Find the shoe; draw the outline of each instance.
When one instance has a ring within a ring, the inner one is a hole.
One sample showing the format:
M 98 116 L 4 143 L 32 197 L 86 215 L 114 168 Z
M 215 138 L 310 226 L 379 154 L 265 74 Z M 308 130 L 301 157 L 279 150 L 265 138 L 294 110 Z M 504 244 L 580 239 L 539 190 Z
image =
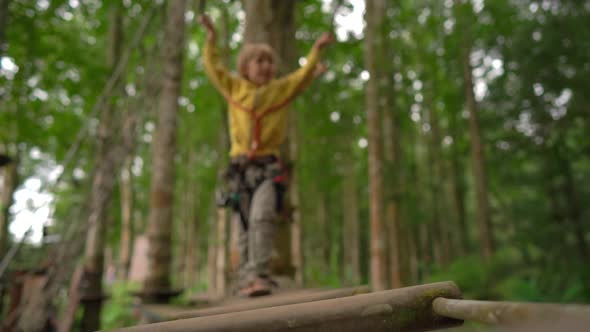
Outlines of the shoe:
M 253 297 L 269 295 L 271 294 L 271 286 L 272 286 L 269 280 L 265 278 L 256 278 L 253 282 L 251 287 L 251 291 L 249 295 L 249 297 Z
M 238 295 L 245 297 L 255 297 L 269 295 L 272 293 L 271 287 L 273 287 L 269 279 L 263 278 L 258 277 L 253 280 L 248 287 L 243 288 L 239 290 Z

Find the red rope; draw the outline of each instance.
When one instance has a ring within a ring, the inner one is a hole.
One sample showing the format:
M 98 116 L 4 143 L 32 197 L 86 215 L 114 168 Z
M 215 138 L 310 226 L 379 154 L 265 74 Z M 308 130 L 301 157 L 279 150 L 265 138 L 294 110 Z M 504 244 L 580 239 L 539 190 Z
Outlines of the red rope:
M 278 104 L 272 105 L 266 109 L 265 109 L 257 115 L 254 111 L 254 109 L 249 109 L 245 107 L 236 101 L 231 98 L 225 91 L 221 91 L 223 96 L 229 104 L 243 112 L 250 113 L 252 117 L 253 133 L 252 141 L 250 149 L 248 153 L 248 158 L 251 159 L 255 156 L 255 154 L 259 147 L 260 143 L 261 136 L 262 126 L 261 122 L 263 118 L 269 114 L 286 106 L 295 98 L 303 86 L 304 80 L 302 80 L 298 85 L 295 90 L 293 94 L 287 98 L 282 102 Z

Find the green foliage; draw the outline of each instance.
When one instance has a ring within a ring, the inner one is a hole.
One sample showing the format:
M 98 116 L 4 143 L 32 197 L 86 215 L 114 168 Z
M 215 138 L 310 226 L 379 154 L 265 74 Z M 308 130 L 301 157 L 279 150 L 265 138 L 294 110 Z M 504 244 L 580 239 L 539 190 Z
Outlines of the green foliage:
M 140 290 L 140 285 L 138 284 L 126 282 L 116 282 L 106 289 L 110 296 L 110 297 L 105 303 L 103 307 L 101 319 L 101 329 L 106 330 L 137 325 L 137 319 L 136 308 L 137 302 L 132 295 L 132 292 Z
M 400 160 L 384 165 L 386 197 L 398 199 L 403 241 L 413 240 L 418 260 L 418 277 L 413 283 L 454 279 L 467 298 L 559 302 L 590 302 L 590 271 L 581 241 L 588 245 L 590 207 L 584 201 L 590 194 L 590 140 L 586 139 L 589 126 L 590 78 L 590 10 L 584 1 L 456 1 L 407 0 L 389 3 L 381 33 L 386 47 L 379 59 L 390 80 L 382 88 L 388 98 L 382 112 L 392 116 L 399 131 Z M 95 163 L 98 117 L 89 115 L 111 73 L 106 60 L 110 1 L 39 1 L 11 0 L 4 54 L 19 68 L 14 75 L 0 73 L 0 148 L 11 146 L 20 153 L 19 177 L 22 183 L 33 177 L 41 178 L 44 185 L 50 184 L 80 130 L 88 130 L 60 185 L 51 189 L 55 199 L 51 218 L 56 232 L 63 232 L 70 226 L 83 222 Z M 370 211 L 366 139 L 364 39 L 350 34 L 323 54 L 329 71 L 292 104 L 298 128 L 298 154 L 294 164 L 300 193 L 306 285 L 340 287 L 351 278 L 351 268 L 343 259 L 347 245 L 342 238 L 345 209 L 343 205 L 345 165 L 353 165 L 359 209 L 360 258 L 363 282 L 369 281 Z M 204 32 L 192 19 L 187 25 L 185 61 L 178 115 L 176 170 L 174 221 L 175 268 L 182 269 L 187 225 L 196 222 L 199 257 L 199 281 L 190 281 L 188 294 L 206 290 L 207 249 L 215 229 L 213 195 L 220 171 L 227 163 L 227 148 L 221 143 L 227 120 L 225 103 L 204 75 L 201 60 Z M 112 99 L 121 113 L 136 109 L 140 115 L 132 172 L 135 234 L 144 234 L 149 213 L 155 122 L 162 74 L 161 53 L 164 17 L 159 12 L 138 48 L 131 51 L 122 89 Z M 498 250 L 488 266 L 480 261 L 473 174 L 463 73 L 463 46 L 471 42 L 470 62 L 476 82 L 482 143 L 484 149 L 494 237 Z M 334 28 L 334 13 L 321 1 L 298 1 L 296 7 L 296 55 L 303 58 L 320 32 Z M 105 306 L 104 329 L 131 323 L 131 298 L 124 292 L 134 286 L 115 283 L 112 298 Z M 230 64 L 240 47 L 241 9 L 240 1 L 207 2 L 217 24 L 222 10 L 228 10 L 228 31 L 237 33 L 230 42 Z M 124 1 L 124 43 L 128 45 L 145 13 L 154 6 L 153 1 Z M 118 253 L 121 230 L 121 194 L 116 190 L 109 211 L 108 246 Z M 436 219 L 449 228 L 450 255 L 448 265 L 435 261 L 437 228 Z M 24 249 L 15 266 L 26 267 L 42 261 L 39 251 Z M 467 256 L 461 251 L 460 220 L 465 223 Z M 358 5 L 344 0 L 338 14 L 347 14 Z M 174 270 L 175 283 L 184 282 L 182 273 Z M 440 137 L 435 137 L 431 128 L 437 124 Z M 439 177 L 434 171 L 438 164 L 443 171 Z M 411 256 L 409 250 L 402 252 L 403 260 Z M 317 222 L 323 212 L 326 222 Z
M 477 256 L 470 256 L 453 262 L 449 268 L 442 271 L 437 271 L 424 281 L 431 282 L 451 280 L 457 284 L 461 290 L 465 298 L 478 299 L 489 299 L 490 292 L 489 285 L 490 281 L 489 276 L 490 269 L 481 264 L 481 259 Z
M 585 266 L 565 264 L 551 265 L 543 264 L 547 257 L 539 257 L 535 263 L 527 262 L 519 250 L 515 248 L 507 248 L 499 251 L 494 255 L 492 262 L 488 265 L 482 264 L 480 256 L 470 256 L 456 260 L 447 268 L 436 271 L 424 281 L 429 282 L 451 280 L 457 283 L 465 298 L 472 299 L 508 301 L 541 302 L 586 303 L 590 300 L 589 287 L 585 281 L 590 270 Z

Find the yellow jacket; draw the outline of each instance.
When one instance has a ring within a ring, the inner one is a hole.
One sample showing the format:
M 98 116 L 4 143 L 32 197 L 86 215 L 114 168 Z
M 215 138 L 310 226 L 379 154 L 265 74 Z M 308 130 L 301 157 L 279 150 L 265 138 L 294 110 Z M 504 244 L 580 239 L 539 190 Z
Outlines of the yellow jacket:
M 229 125 L 231 145 L 230 156 L 247 155 L 251 157 L 255 156 L 272 155 L 279 156 L 279 149 L 285 137 L 288 103 L 310 83 L 313 78 L 314 70 L 319 58 L 319 51 L 315 47 L 310 51 L 305 65 L 287 76 L 278 79 L 274 79 L 262 86 L 258 86 L 243 78 L 231 74 L 222 64 L 214 41 L 207 41 L 204 50 L 204 66 L 208 75 L 215 86 L 227 101 L 229 109 Z

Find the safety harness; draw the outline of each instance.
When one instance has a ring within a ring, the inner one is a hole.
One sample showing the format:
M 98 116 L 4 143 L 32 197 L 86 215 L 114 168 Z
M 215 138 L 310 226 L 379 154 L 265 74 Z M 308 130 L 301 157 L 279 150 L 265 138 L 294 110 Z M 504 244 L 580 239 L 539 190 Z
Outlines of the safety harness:
M 302 88 L 305 82 L 303 79 L 295 89 L 292 95 L 288 96 L 285 100 L 277 104 L 270 106 L 257 114 L 256 115 L 255 108 L 247 108 L 231 98 L 227 92 L 221 89 L 220 89 L 223 96 L 227 103 L 239 110 L 246 113 L 250 114 L 252 123 L 251 145 L 248 154 L 248 158 L 250 159 L 254 158 L 255 154 L 259 147 L 260 143 L 262 128 L 262 119 L 266 116 L 286 106 L 295 98 Z
M 260 145 L 261 134 L 262 130 L 262 119 L 266 116 L 288 105 L 303 88 L 305 80 L 302 80 L 297 86 L 293 93 L 283 101 L 267 108 L 256 114 L 256 108 L 247 108 L 231 98 L 231 97 L 224 89 L 219 89 L 222 95 L 228 104 L 243 112 L 250 114 L 252 123 L 251 145 L 247 155 L 248 163 L 256 164 L 256 153 Z M 221 199 L 217 202 L 221 206 L 229 206 L 235 211 L 239 213 L 241 223 L 244 230 L 248 230 L 248 220 L 241 203 L 243 198 L 249 202 L 254 192 L 241 187 L 228 195 L 220 195 Z M 285 175 L 282 170 L 280 173 L 273 176 L 272 180 L 275 186 L 277 197 L 277 211 L 283 210 L 283 196 L 286 191 L 286 184 L 287 180 Z M 240 181 L 244 181 L 244 172 L 246 167 L 242 166 L 237 168 L 230 166 L 225 177 L 239 176 Z M 284 169 L 281 160 L 277 158 L 276 162 L 280 164 L 282 169 Z

